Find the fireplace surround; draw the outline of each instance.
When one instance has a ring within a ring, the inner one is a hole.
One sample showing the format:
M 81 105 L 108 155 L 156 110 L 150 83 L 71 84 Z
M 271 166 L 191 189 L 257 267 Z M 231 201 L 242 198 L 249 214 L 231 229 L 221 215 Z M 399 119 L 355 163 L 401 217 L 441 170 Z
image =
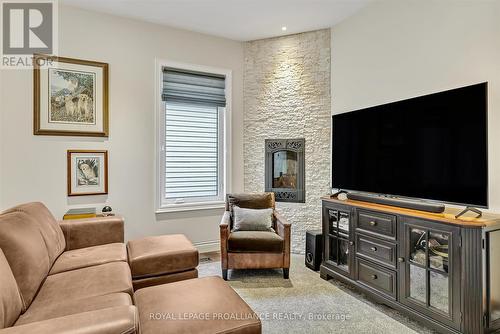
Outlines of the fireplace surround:
M 288 202 L 305 203 L 305 160 L 304 156 L 305 150 L 305 138 L 297 139 L 265 139 L 265 188 L 267 192 L 274 192 L 276 201 L 283 202 Z

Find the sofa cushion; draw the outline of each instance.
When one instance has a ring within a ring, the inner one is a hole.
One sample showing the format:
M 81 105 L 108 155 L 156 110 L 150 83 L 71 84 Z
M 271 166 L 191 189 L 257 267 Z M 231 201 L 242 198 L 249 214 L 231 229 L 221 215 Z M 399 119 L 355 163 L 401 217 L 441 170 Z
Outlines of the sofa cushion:
M 274 231 L 272 228 L 272 222 L 273 210 L 272 208 L 262 209 L 255 209 L 241 208 L 235 205 L 233 206 L 234 222 L 232 231 Z
M 109 216 L 105 217 L 99 217 L 69 220 L 59 222 L 66 239 L 66 250 L 71 250 L 95 246 L 112 243 L 124 243 L 124 221 L 123 217 L 117 216 Z
M 157 276 L 143 278 L 133 279 L 133 283 L 134 291 L 147 287 L 165 284 L 184 280 L 196 278 L 198 277 L 198 269 L 192 269 L 190 270 Z
M 148 237 L 130 241 L 127 243 L 128 257 L 133 278 L 149 277 L 188 270 L 196 268 L 198 264 L 198 251 L 186 237 L 180 233 L 176 235 L 165 235 Z
M 8 263 L 1 249 L 0 250 L 0 329 L 12 326 L 22 312 L 22 302 L 16 281 Z
M 275 208 L 275 202 L 274 193 L 268 192 L 264 193 L 252 193 L 230 194 L 227 195 L 226 206 L 226 211 L 233 213 L 233 206 L 237 206 L 241 208 L 260 209 Z
M 120 261 L 127 262 L 127 256 L 125 244 L 121 243 L 112 243 L 103 245 L 90 247 L 67 251 L 61 254 L 52 267 L 48 275 L 56 274 L 62 272 L 83 268 L 107 263 Z
M 9 213 L 0 214 L 0 247 L 3 251 L 17 282 L 23 302 L 23 312 L 29 307 L 41 284 L 48 274 L 49 270 L 49 257 L 45 242 L 37 226 L 32 217 L 23 212 L 17 211 Z
M 137 291 L 134 298 L 138 308 L 142 334 L 187 333 L 207 334 L 212 333 L 239 333 L 244 334 L 261 333 L 261 323 L 258 317 L 252 310 L 225 281 L 218 277 L 205 277 L 145 288 Z M 158 315 L 159 313 L 172 316 L 168 317 L 152 318 L 151 315 Z M 189 314 L 199 319 L 189 319 Z M 171 317 L 185 317 L 180 319 L 176 319 Z
M 228 251 L 233 252 L 262 252 L 279 253 L 283 252 L 284 240 L 279 235 L 274 232 L 258 231 L 237 231 L 229 234 L 228 243 Z
M 90 311 L 66 316 L 7 328 L 2 331 L 2 334 L 98 334 L 139 334 L 139 327 L 137 309 L 135 306 L 118 306 L 94 311 Z
M 31 307 L 16 321 L 15 325 L 17 326 L 33 322 L 46 320 L 70 315 L 85 312 L 105 309 L 112 307 L 133 305 L 132 300 L 130 295 L 126 293 L 114 293 L 106 295 L 97 296 L 75 300 L 71 299 L 67 300 L 60 300 L 55 303 L 48 305 L 33 305 L 36 307 Z
M 31 306 L 37 308 L 41 305 L 46 306 L 66 300 L 77 300 L 90 297 L 113 293 L 124 292 L 132 295 L 132 285 L 130 271 L 127 263 L 123 262 L 113 262 L 105 264 L 60 273 L 48 276 L 40 289 L 39 293 Z
M 64 236 L 58 222 L 44 204 L 39 202 L 33 202 L 20 205 L 12 208 L 5 211 L 5 213 L 14 212 L 23 212 L 31 217 L 38 227 L 46 245 L 49 257 L 49 263 L 51 267 L 57 258 L 64 250 L 66 245 Z

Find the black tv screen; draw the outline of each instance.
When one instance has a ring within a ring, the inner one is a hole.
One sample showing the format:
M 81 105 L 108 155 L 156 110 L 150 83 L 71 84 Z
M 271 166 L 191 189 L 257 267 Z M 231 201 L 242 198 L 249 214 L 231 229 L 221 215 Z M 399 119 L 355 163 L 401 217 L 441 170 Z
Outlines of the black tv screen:
M 470 86 L 341 114 L 333 115 L 332 138 L 332 188 L 430 200 L 488 208 L 487 107 L 487 82 Z

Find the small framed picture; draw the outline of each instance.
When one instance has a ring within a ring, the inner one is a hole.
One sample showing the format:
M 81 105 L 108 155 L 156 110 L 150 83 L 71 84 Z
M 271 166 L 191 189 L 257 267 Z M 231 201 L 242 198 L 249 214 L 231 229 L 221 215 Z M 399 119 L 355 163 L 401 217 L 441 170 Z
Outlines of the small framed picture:
M 68 178 L 67 182 L 68 196 L 102 195 L 108 193 L 108 151 L 80 150 L 68 150 L 67 155 L 67 162 Z
M 34 55 L 34 135 L 83 136 L 108 137 L 109 122 L 108 109 L 108 64 L 92 61 L 43 55 Z M 44 64 L 42 67 L 37 64 Z

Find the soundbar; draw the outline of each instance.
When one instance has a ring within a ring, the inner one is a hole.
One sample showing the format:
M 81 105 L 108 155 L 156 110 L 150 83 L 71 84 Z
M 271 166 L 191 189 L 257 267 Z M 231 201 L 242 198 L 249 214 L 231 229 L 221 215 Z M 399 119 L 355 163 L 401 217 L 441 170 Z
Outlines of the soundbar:
M 444 212 L 445 208 L 443 204 L 432 203 L 421 201 L 415 200 L 411 200 L 396 198 L 373 195 L 354 192 L 347 192 L 347 198 L 349 199 L 380 204 L 393 206 L 411 209 L 429 212 L 434 213 L 440 213 Z

